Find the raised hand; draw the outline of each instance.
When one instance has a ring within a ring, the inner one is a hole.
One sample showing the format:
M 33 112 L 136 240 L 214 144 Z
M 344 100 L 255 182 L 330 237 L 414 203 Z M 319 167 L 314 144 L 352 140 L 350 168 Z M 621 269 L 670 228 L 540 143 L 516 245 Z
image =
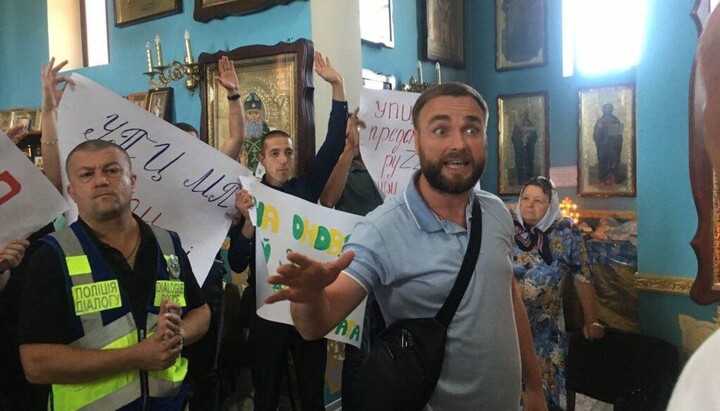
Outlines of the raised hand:
M 19 239 L 11 241 L 4 249 L 0 250 L 0 273 L 12 268 L 16 268 L 21 262 L 24 256 L 26 250 L 30 243 L 24 239 Z
M 218 78 L 219 83 L 227 90 L 228 96 L 238 93 L 239 83 L 238 77 L 236 72 L 232 63 L 227 56 L 223 56 L 218 62 L 219 71 L 220 75 Z
M 323 58 L 322 54 L 318 51 L 315 51 L 314 56 L 314 60 L 315 70 L 317 74 L 327 82 L 333 85 L 342 83 L 343 79 L 340 73 L 331 65 L 330 61 L 328 57 Z
M 346 129 L 346 141 L 345 150 L 351 150 L 353 154 L 353 159 L 359 155 L 359 128 L 366 128 L 366 123 L 357 117 L 360 108 L 356 108 L 348 119 Z
M 336 280 L 340 272 L 349 266 L 355 255 L 352 251 L 346 251 L 336 260 L 323 263 L 312 259 L 302 254 L 293 252 L 287 254 L 289 263 L 279 267 L 276 275 L 269 276 L 268 280 L 269 284 L 283 285 L 283 288 L 265 299 L 268 304 L 284 300 L 299 303 L 315 301 L 322 290 Z
M 68 62 L 67 60 L 64 61 L 55 66 L 55 58 L 53 57 L 48 64 L 42 64 L 41 69 L 42 84 L 43 104 L 42 111 L 51 111 L 57 109 L 67 84 L 75 85 L 75 82 L 71 78 L 63 76 L 59 78 L 57 75 Z
M 13 143 L 17 144 L 30 134 L 23 124 L 19 124 L 14 126 L 7 129 L 6 133 Z

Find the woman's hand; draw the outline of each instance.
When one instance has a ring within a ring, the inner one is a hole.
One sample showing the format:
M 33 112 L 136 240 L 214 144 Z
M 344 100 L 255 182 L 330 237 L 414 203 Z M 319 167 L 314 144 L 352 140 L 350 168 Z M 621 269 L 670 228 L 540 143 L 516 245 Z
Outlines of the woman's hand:
M 603 338 L 605 334 L 605 327 L 601 324 L 597 322 L 594 322 L 590 324 L 585 324 L 583 328 L 583 334 L 585 338 L 590 341 Z

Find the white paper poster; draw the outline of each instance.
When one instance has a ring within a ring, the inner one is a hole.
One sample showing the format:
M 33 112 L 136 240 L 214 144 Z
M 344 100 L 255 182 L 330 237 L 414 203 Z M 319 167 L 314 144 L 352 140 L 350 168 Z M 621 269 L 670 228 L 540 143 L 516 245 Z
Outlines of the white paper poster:
M 412 108 L 420 94 L 416 93 L 382 90 L 364 89 L 360 90 L 360 108 L 359 117 L 366 122 L 367 127 L 360 130 L 360 149 L 363 160 L 380 193 L 384 196 L 392 196 L 403 192 L 415 170 L 419 169 L 419 158 L 415 152 L 412 118 Z
M 178 232 L 198 282 L 202 284 L 230 227 L 231 219 L 226 213 L 234 213 L 234 193 L 240 186 L 238 175 L 251 175 L 250 171 L 237 162 L 199 140 L 79 74 L 72 74 L 77 86 L 67 86 L 58 111 L 58 131 L 64 187 L 68 183 L 64 172 L 65 160 L 71 149 L 83 141 L 96 139 L 114 142 L 124 148 L 131 157 L 133 171 L 138 177 L 132 205 L 133 212 L 149 223 Z
M 341 254 L 342 246 L 348 239 L 352 229 L 363 217 L 350 214 L 317 205 L 266 186 L 254 179 L 242 179 L 243 183 L 254 197 L 256 211 L 250 215 L 256 227 L 256 294 L 258 315 L 268 320 L 293 325 L 289 302 L 285 301 L 272 304 L 264 304 L 265 298 L 282 287 L 267 283 L 268 273 L 275 273 L 280 265 L 287 263 L 286 254 L 292 251 L 301 253 L 319 261 L 332 261 Z M 365 299 L 361 304 L 344 320 L 329 333 L 326 338 L 354 345 L 359 347 L 362 337 L 365 308 Z
M 4 248 L 9 242 L 15 239 L 23 239 L 49 223 L 59 216 L 68 209 L 68 204 L 58 191 L 36 166 L 20 151 L 4 132 L 0 131 L 0 249 Z

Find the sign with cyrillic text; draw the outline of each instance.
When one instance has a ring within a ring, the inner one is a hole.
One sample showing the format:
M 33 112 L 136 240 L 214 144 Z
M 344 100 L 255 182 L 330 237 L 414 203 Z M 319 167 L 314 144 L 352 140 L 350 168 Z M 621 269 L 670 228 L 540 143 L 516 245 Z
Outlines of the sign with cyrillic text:
M 290 252 L 298 252 L 316 260 L 325 262 L 335 260 L 342 252 L 342 247 L 349 237 L 350 231 L 362 217 L 338 211 L 317 205 L 268 187 L 254 179 L 241 178 L 243 184 L 254 196 L 255 207 L 250 214 L 256 229 L 256 297 L 258 315 L 268 320 L 293 325 L 289 302 L 285 301 L 272 304 L 264 304 L 265 298 L 283 287 L 267 283 L 268 273 L 276 273 L 279 266 L 288 262 L 286 254 Z M 360 346 L 365 308 L 365 299 L 349 316 L 338 324 L 325 338 Z
M 132 205 L 133 212 L 147 222 L 177 232 L 187 253 L 196 278 L 202 285 L 230 227 L 231 219 L 226 213 L 234 211 L 234 193 L 240 186 L 237 175 L 251 175 L 248 169 L 205 143 L 86 78 L 77 74 L 72 74 L 77 86 L 67 86 L 58 111 L 58 129 L 63 181 L 66 187 L 65 160 L 71 149 L 83 141 L 96 139 L 114 142 L 126 150 L 131 158 L 133 171 L 138 177 Z M 74 221 L 75 217 L 69 216 L 68 222 Z
M 17 239 L 23 239 L 52 221 L 68 209 L 68 204 L 53 185 L 42 173 L 13 143 L 4 132 L 0 132 L 0 251 L 11 241 Z
M 367 127 L 360 130 L 360 149 L 363 160 L 380 193 L 384 196 L 391 196 L 403 192 L 414 171 L 419 169 L 420 163 L 415 151 L 412 118 L 412 108 L 420 94 L 387 90 L 375 90 L 362 88 L 360 92 L 360 108 L 359 117 L 366 122 Z

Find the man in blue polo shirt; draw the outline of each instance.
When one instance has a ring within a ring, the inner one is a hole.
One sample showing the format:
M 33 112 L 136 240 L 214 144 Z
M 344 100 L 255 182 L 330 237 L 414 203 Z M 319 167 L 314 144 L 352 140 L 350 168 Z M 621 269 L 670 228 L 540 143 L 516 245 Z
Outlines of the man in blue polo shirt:
M 439 311 L 455 281 L 468 244 L 471 208 L 474 199 L 480 200 L 483 216 L 482 248 L 476 267 L 466 292 L 449 327 L 443 367 L 435 391 L 428 404 L 429 409 L 463 409 L 513 410 L 520 405 L 522 379 L 526 385 L 525 409 L 545 410 L 537 361 L 531 341 L 529 325 L 522 301 L 513 286 L 510 256 L 513 234 L 512 221 L 506 208 L 498 198 L 482 190 L 473 190 L 485 166 L 486 145 L 487 105 L 478 92 L 462 83 L 447 83 L 429 89 L 419 97 L 413 109 L 415 147 L 420 159 L 421 169 L 414 176 L 403 196 L 396 196 L 369 214 L 366 220 L 357 225 L 343 255 L 331 263 L 320 263 L 297 253 L 288 254 L 289 264 L 281 266 L 269 282 L 288 286 L 267 298 L 268 303 L 290 299 L 295 326 L 304 338 L 312 339 L 324 335 L 359 304 L 369 291 L 373 291 L 388 323 L 407 318 L 432 317 Z

